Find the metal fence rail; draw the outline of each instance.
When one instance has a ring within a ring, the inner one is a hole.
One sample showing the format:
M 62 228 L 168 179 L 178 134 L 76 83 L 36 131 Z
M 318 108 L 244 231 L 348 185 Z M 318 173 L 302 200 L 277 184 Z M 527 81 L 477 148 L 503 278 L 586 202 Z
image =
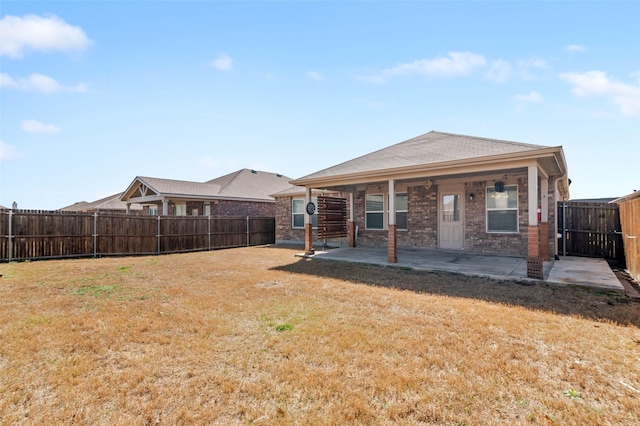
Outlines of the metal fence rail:
M 275 243 L 275 217 L 157 216 L 147 216 L 106 213 L 82 213 L 50 211 L 0 210 L 0 262 L 77 257 L 90 257 L 158 254 L 208 250 L 256 245 Z

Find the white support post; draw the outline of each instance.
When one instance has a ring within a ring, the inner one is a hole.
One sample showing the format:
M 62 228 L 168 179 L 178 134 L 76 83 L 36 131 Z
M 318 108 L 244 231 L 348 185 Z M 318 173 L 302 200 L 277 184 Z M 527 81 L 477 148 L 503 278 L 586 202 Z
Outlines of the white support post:
M 537 226 L 538 224 L 537 212 L 538 200 L 538 172 L 537 165 L 528 166 L 528 212 L 529 210 L 528 219 L 528 226 Z
M 397 234 L 395 197 L 396 199 L 395 181 L 391 178 L 388 183 L 389 208 L 388 219 L 388 263 L 397 263 Z
M 349 194 L 349 211 L 350 209 L 349 216 L 349 220 L 352 222 L 354 222 L 355 213 L 354 212 L 354 193 L 352 192 L 350 193 Z
M 541 203 L 541 222 L 549 222 L 549 189 L 548 191 L 549 186 L 547 178 L 543 178 L 540 183 Z
M 168 214 L 168 209 L 169 205 L 168 204 L 168 200 L 164 199 L 162 201 L 162 214 L 163 216 L 167 216 Z
M 396 225 L 396 211 L 395 200 L 396 196 L 395 192 L 395 182 L 392 178 L 388 183 L 389 193 L 389 198 L 388 205 L 389 209 L 388 216 L 388 225 Z

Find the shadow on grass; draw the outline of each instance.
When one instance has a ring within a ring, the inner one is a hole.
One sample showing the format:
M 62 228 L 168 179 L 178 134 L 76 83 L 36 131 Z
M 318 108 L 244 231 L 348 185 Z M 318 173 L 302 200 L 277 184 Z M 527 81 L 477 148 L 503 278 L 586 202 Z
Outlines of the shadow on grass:
M 521 306 L 530 309 L 553 312 L 558 314 L 578 316 L 599 321 L 611 321 L 621 325 L 632 325 L 640 328 L 640 303 L 634 301 L 621 294 L 573 286 L 562 286 L 540 282 L 505 280 L 471 276 L 441 271 L 421 271 L 389 266 L 383 266 L 322 259 L 302 259 L 295 263 L 273 268 L 276 270 L 348 281 L 354 283 L 413 291 L 419 293 L 465 298 L 509 305 Z

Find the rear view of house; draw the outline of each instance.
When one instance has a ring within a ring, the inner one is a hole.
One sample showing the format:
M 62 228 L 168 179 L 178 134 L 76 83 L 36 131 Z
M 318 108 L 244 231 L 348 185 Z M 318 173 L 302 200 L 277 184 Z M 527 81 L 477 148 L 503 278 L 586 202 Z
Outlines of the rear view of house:
M 569 198 L 567 167 L 562 147 L 552 147 L 432 131 L 428 133 L 311 174 L 290 182 L 299 187 L 297 192 L 291 189 L 275 194 L 278 204 L 276 240 L 304 239 L 306 252 L 311 252 L 316 235 L 313 216 L 299 206 L 311 203 L 316 193 L 331 192 L 347 199 L 348 245 L 388 247 L 388 262 L 397 262 L 397 248 L 434 248 L 547 259 L 557 254 L 556 203 Z

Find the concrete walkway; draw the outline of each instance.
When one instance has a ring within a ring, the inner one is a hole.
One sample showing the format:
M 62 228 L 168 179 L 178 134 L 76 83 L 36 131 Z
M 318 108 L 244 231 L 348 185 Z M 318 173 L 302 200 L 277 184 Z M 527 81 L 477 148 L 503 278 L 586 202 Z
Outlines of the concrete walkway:
M 530 280 L 527 276 L 527 265 L 526 258 L 475 254 L 466 252 L 443 250 L 415 249 L 399 249 L 397 255 L 399 263 L 391 264 L 387 262 L 387 248 L 359 248 L 339 248 L 317 251 L 312 257 L 320 259 L 373 264 L 409 268 L 419 270 L 431 270 L 452 272 L 478 276 L 484 276 L 499 279 Z M 614 291 L 624 292 L 624 288 L 605 260 L 579 257 L 562 257 L 558 261 L 544 262 L 544 281 L 555 284 L 576 285 Z

